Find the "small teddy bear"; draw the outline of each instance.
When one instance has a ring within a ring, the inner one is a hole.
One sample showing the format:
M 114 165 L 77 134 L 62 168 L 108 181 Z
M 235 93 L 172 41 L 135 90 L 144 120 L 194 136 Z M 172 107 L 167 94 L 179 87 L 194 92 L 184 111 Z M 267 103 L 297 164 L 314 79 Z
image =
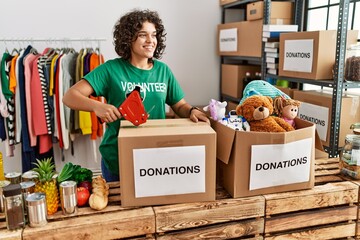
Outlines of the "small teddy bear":
M 300 101 L 292 99 L 285 99 L 284 97 L 280 96 L 275 98 L 274 98 L 273 102 L 274 108 L 274 112 L 277 116 L 282 118 L 287 122 L 293 126 L 295 128 L 296 128 L 294 119 L 297 117 L 298 113 L 299 107 L 301 103 Z
M 222 102 L 218 101 L 214 99 L 212 99 L 209 101 L 209 105 L 208 105 L 202 108 L 205 112 L 209 111 L 212 118 L 216 121 L 222 120 L 225 116 L 226 109 L 227 103 L 226 101 Z
M 265 96 L 255 95 L 249 97 L 241 104 L 236 107 L 236 113 L 244 117 L 248 122 L 250 126 L 250 131 L 267 132 L 283 132 L 295 130 L 292 126 L 280 117 L 272 116 L 274 110 L 273 105 L 273 101 L 271 97 Z

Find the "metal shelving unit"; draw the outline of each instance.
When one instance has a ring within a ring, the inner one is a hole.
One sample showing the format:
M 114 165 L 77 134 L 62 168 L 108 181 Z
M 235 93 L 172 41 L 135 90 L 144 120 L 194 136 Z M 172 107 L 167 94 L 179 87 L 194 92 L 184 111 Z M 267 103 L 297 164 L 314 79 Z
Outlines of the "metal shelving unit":
M 356 82 L 344 82 L 344 69 L 346 46 L 347 28 L 349 9 L 349 4 L 350 0 L 340 0 L 339 7 L 339 11 L 336 47 L 336 55 L 334 71 L 334 79 L 324 80 L 319 80 L 296 78 L 286 77 L 274 75 L 266 74 L 266 63 L 264 51 L 264 43 L 262 43 L 262 54 L 261 58 L 250 58 L 238 56 L 235 57 L 221 56 L 221 63 L 223 63 L 224 59 L 228 59 L 246 61 L 257 61 L 261 66 L 262 79 L 265 79 L 265 77 L 282 79 L 291 82 L 295 82 L 301 84 L 308 84 L 332 88 L 333 92 L 330 131 L 330 144 L 325 150 L 329 153 L 329 157 L 336 157 L 339 153 L 339 131 L 340 125 L 341 105 L 343 89 L 356 88 L 360 88 L 360 83 Z M 296 0 L 295 3 L 294 21 L 299 27 L 299 31 L 303 31 L 304 15 L 304 0 Z M 223 6 L 222 18 L 222 22 L 224 22 L 226 9 L 237 8 L 244 8 L 245 4 L 256 1 L 254 0 L 244 0 L 228 4 Z M 263 24 L 267 24 L 270 22 L 271 4 L 271 0 L 264 0 L 264 11 Z M 234 101 L 239 101 L 239 99 L 235 99 L 228 96 L 221 96 L 227 99 Z
M 349 4 L 350 0 L 340 0 L 339 7 L 339 12 L 337 33 L 336 48 L 336 54 L 334 72 L 334 79 L 324 80 L 303 79 L 278 76 L 267 74 L 266 77 L 277 78 L 287 80 L 291 82 L 295 82 L 303 84 L 308 84 L 315 85 L 323 87 L 328 87 L 333 89 L 332 98 L 332 106 L 330 128 L 330 137 L 329 146 L 324 149 L 329 153 L 329 157 L 337 157 L 339 154 L 339 135 L 340 125 L 341 105 L 343 89 L 356 88 L 360 88 L 360 84 L 357 82 L 344 82 L 344 69 L 346 46 L 348 16 L 349 12 Z M 301 19 L 299 16 L 297 18 Z

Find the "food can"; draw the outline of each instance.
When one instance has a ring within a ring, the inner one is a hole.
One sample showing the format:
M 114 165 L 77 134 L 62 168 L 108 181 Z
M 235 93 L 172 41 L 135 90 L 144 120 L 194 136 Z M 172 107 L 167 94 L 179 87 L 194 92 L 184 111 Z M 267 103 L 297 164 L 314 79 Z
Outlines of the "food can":
M 77 211 L 77 195 L 76 188 L 77 190 L 77 185 L 75 181 L 65 181 L 60 183 L 59 188 L 60 191 L 61 207 L 64 215 L 71 215 L 76 213 Z
M 33 181 L 37 178 L 37 173 L 35 171 L 31 170 L 29 171 L 28 171 L 22 174 L 22 182 Z
M 45 194 L 40 192 L 35 192 L 37 193 L 32 193 L 27 196 L 26 199 L 26 203 L 28 207 L 28 215 L 29 225 L 32 227 L 36 227 L 43 226 L 48 223 L 47 222 L 47 213 L 46 196 Z
M 25 214 L 27 214 L 27 210 L 28 208 L 27 204 L 26 199 L 29 194 L 34 193 L 35 187 L 35 183 L 32 181 L 28 181 L 26 182 L 22 182 L 20 183 L 21 187 L 22 194 L 23 196 L 23 200 L 25 204 L 24 208 Z
M 3 188 L 9 185 L 10 183 L 11 182 L 7 180 L 4 180 L 0 181 L 0 212 L 3 213 L 4 213 L 5 209 L 3 195 Z
M 20 184 L 21 180 L 21 173 L 17 172 L 8 172 L 10 173 L 6 173 L 5 176 L 6 180 L 10 181 L 11 184 Z

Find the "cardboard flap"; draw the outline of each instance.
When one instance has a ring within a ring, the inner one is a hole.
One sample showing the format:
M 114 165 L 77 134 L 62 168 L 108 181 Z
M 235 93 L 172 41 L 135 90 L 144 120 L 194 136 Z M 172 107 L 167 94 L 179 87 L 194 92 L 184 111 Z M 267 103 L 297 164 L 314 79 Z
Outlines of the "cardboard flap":
M 230 157 L 236 132 L 232 129 L 218 122 L 211 119 L 210 118 L 212 128 L 214 129 L 217 135 L 216 144 L 217 151 L 216 152 L 216 157 L 220 160 L 226 164 L 228 164 Z

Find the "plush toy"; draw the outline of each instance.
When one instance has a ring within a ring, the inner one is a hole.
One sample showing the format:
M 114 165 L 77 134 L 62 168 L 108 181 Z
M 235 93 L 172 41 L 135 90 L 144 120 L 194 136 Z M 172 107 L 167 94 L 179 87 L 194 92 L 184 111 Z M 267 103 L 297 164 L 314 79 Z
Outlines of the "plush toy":
M 267 132 L 283 132 L 295 130 L 291 125 L 281 118 L 275 116 L 271 116 L 273 112 L 273 102 L 271 97 L 265 96 L 255 95 L 247 98 L 243 103 L 238 105 L 236 109 L 236 113 L 244 117 L 248 122 L 250 126 L 250 131 Z
M 284 97 L 280 96 L 281 97 L 276 97 L 273 101 L 274 108 L 274 112 L 277 116 L 282 118 L 287 122 L 293 126 L 295 129 L 295 123 L 294 119 L 297 117 L 299 108 L 301 102 L 293 99 L 285 99 Z
M 212 118 L 212 119 L 216 121 L 221 120 L 225 117 L 225 115 L 227 103 L 226 101 L 222 102 L 212 99 L 211 99 L 208 106 L 203 107 L 203 109 L 205 112 L 209 111 Z
M 267 82 L 263 80 L 254 80 L 248 83 L 243 91 L 243 96 L 240 102 L 241 105 L 245 99 L 251 96 L 255 95 L 268 96 L 272 98 L 273 99 L 278 96 L 284 96 L 285 99 L 289 99 L 290 97 L 280 90 L 274 86 Z

